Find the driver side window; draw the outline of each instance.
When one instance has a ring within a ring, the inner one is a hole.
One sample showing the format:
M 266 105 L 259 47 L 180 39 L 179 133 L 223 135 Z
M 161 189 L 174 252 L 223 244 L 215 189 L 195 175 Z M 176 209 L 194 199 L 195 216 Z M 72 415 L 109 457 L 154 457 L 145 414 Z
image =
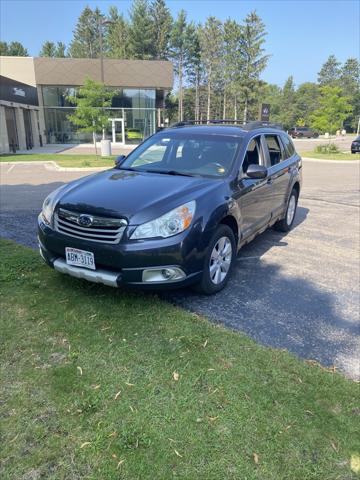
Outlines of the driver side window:
M 260 136 L 258 136 L 251 140 L 247 148 L 242 166 L 242 170 L 245 175 L 247 173 L 246 172 L 250 164 L 260 165 L 261 163 L 261 151 Z

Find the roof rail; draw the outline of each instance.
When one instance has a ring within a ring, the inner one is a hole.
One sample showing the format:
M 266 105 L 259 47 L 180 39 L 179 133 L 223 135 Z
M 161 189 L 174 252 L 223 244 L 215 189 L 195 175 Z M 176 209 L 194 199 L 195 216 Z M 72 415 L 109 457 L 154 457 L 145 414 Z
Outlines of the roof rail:
M 199 125 L 220 124 L 235 124 L 241 126 L 242 124 L 240 120 L 230 119 L 204 119 L 200 120 L 189 120 L 179 121 L 169 127 L 174 128 L 192 125 Z
M 263 128 L 265 127 L 278 129 L 283 130 L 283 126 L 280 124 L 263 121 L 252 121 L 246 123 L 242 125 L 242 128 L 246 130 L 253 130 L 259 128 Z
M 239 120 L 235 119 L 205 119 L 203 120 L 187 120 L 181 121 L 171 125 L 170 128 L 175 128 L 188 126 L 195 125 L 214 125 L 229 124 L 237 126 L 244 130 L 248 131 L 266 127 L 271 128 L 283 130 L 283 126 L 280 124 L 262 121 L 252 121 L 244 123 Z

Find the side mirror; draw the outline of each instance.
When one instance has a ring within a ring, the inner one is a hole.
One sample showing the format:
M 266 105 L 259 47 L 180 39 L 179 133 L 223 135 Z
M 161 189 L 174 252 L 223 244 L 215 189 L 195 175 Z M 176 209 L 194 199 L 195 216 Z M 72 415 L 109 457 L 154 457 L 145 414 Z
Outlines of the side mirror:
M 125 155 L 120 155 L 115 158 L 115 167 L 120 167 L 121 163 L 122 164 L 126 157 Z
M 265 166 L 256 164 L 250 164 L 247 169 L 246 174 L 247 178 L 258 179 L 262 179 L 267 177 L 267 169 Z

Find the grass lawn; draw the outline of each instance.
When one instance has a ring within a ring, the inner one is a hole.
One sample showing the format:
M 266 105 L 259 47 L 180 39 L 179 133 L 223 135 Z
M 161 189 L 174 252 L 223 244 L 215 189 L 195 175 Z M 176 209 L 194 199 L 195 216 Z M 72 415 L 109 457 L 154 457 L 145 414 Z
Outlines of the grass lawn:
M 54 161 L 60 166 L 65 167 L 101 167 L 105 166 L 110 167 L 114 166 L 114 160 L 116 156 L 104 157 L 99 156 L 97 159 L 95 155 L 82 155 L 72 154 L 74 155 L 50 154 L 5 154 L 0 156 L 0 162 L 9 162 Z
M 342 153 L 331 153 L 333 154 L 325 153 L 319 153 L 312 151 L 305 151 L 307 152 L 302 152 L 299 154 L 303 157 L 328 160 L 360 160 L 360 154 Z
M 94 480 L 135 479 L 180 479 L 343 480 L 359 478 L 356 470 L 360 468 L 360 418 L 359 385 L 314 364 L 300 361 L 284 351 L 261 347 L 243 335 L 213 325 L 204 319 L 163 302 L 155 295 L 125 292 L 88 283 L 59 274 L 43 264 L 37 253 L 8 241 L 1 240 L 1 310 L 0 479 L 90 479 Z

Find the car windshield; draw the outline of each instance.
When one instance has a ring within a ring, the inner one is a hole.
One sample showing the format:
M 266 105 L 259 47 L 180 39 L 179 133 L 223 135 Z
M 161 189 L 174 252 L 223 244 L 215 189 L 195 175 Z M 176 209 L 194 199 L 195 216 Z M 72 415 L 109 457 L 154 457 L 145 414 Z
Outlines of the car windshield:
M 150 138 L 129 155 L 119 168 L 140 171 L 153 172 L 175 175 L 215 177 L 222 177 L 226 176 L 230 169 L 240 146 L 242 138 L 238 137 L 222 135 L 188 134 L 181 134 L 172 132 L 164 133 L 156 135 Z

